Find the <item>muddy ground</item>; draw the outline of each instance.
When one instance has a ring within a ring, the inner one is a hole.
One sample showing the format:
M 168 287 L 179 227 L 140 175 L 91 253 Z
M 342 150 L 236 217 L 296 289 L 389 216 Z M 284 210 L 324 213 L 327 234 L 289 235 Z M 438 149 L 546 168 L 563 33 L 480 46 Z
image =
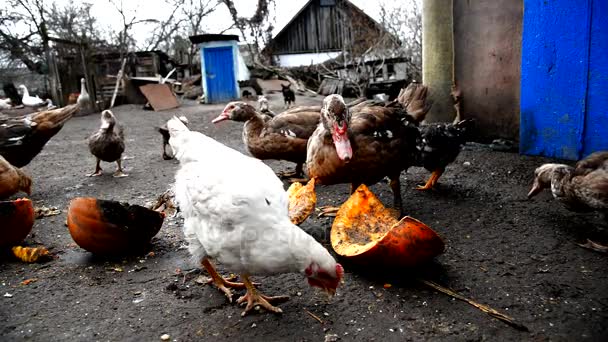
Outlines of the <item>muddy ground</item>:
M 179 220 L 167 220 L 153 242 L 151 255 L 111 259 L 96 258 L 74 244 L 64 223 L 69 200 L 80 195 L 144 204 L 169 187 L 178 166 L 176 162 L 161 160 L 160 137 L 153 129 L 176 113 L 187 114 L 193 127 L 242 152 L 241 124 L 228 122 L 215 126 L 209 122 L 223 107 L 189 103 L 174 111 L 150 112 L 129 104 L 114 111 L 125 126 L 128 140 L 125 164 L 130 177 L 119 179 L 110 177 L 115 165 L 102 164 L 106 175 L 92 179 L 84 176 L 95 168 L 84 139 L 98 127 L 99 116 L 74 117 L 26 169 L 36 180 L 32 198 L 37 205 L 56 206 L 64 210 L 60 215 L 38 219 L 25 244 L 48 246 L 56 258 L 44 264 L 24 264 L 5 257 L 0 266 L 0 340 L 71 341 L 156 341 L 165 333 L 173 340 L 283 340 L 322 341 L 337 336 L 342 340 L 565 340 L 608 340 L 608 264 L 606 256 L 575 245 L 589 237 L 603 243 L 608 242 L 605 222 L 595 214 L 580 215 L 566 211 L 545 193 L 530 201 L 525 198 L 534 168 L 548 159 L 494 151 L 478 146 L 468 147 L 440 180 L 436 192 L 422 193 L 412 189 L 429 175 L 424 169 L 413 168 L 402 175 L 402 188 L 406 212 L 434 228 L 445 240 L 448 249 L 432 263 L 417 270 L 393 269 L 382 274 L 346 265 L 346 283 L 330 303 L 317 291 L 308 287 L 302 275 L 292 274 L 258 278 L 266 294 L 289 294 L 291 299 L 280 306 L 285 312 L 280 316 L 264 313 L 240 317 L 241 308 L 229 303 L 217 289 L 195 283 L 196 269 L 183 246 Z M 519 331 L 465 303 L 436 292 L 415 281 L 417 277 L 433 280 L 509 315 L 528 328 L 529 332 Z M 347 199 L 349 185 L 318 187 L 319 205 L 337 204 Z M 329 248 L 331 218 L 312 218 L 301 225 Z M 388 185 L 382 182 L 371 188 L 385 203 L 392 203 Z M 292 166 L 287 163 L 270 162 L 276 170 Z M 321 98 L 299 98 L 299 102 L 319 103 Z M 273 109 L 279 109 L 279 95 L 272 95 Z M 308 312 L 320 317 L 322 323 L 313 318 Z M 23 286 L 25 279 L 36 280 Z

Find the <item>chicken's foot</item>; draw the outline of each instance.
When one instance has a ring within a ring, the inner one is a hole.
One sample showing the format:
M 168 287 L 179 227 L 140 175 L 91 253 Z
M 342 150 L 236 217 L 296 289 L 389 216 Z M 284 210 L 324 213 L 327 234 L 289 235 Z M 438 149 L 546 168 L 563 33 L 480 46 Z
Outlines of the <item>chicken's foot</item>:
M 100 166 L 100 159 L 97 159 L 96 163 L 96 167 L 94 172 L 90 174 L 87 174 L 88 177 L 92 177 L 101 176 L 102 174 L 102 170 Z
M 232 302 L 232 292 L 229 288 L 240 289 L 247 287 L 245 283 L 231 282 L 237 277 L 226 278 L 222 277 L 208 259 L 204 258 L 201 263 L 202 265 L 207 271 L 212 278 L 210 282 L 212 283 L 220 290 L 225 294 L 228 299 L 231 304 Z
M 419 190 L 424 191 L 433 189 L 437 182 L 440 177 L 444 171 L 443 169 L 438 169 L 434 171 L 433 171 L 431 175 L 424 186 L 419 186 L 415 189 Z
M 121 159 L 119 159 L 115 162 L 117 163 L 117 169 L 115 173 L 114 172 L 113 177 L 119 178 L 122 177 L 127 177 L 128 175 L 124 173 L 122 167 L 121 163 Z
M 271 312 L 278 313 L 282 313 L 281 309 L 272 305 L 272 303 L 281 303 L 288 300 L 290 298 L 287 296 L 267 296 L 262 294 L 256 289 L 254 285 L 250 280 L 248 275 L 244 274 L 240 277 L 242 277 L 244 284 L 247 289 L 247 293 L 239 298 L 237 301 L 238 304 L 247 303 L 245 310 L 241 314 L 241 316 L 245 316 L 253 309 L 257 307 L 263 308 Z

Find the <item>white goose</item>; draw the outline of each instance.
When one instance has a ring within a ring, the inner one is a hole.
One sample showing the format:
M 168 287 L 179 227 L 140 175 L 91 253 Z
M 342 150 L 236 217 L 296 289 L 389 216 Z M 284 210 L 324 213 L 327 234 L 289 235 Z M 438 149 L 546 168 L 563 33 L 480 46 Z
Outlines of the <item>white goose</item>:
M 86 89 L 86 83 L 85 78 L 81 78 L 81 90 L 80 94 L 77 99 L 77 104 L 78 104 L 80 108 L 85 108 L 90 102 L 90 97 Z
M 23 95 L 22 100 L 23 105 L 29 107 L 37 107 L 42 106 L 47 104 L 48 103 L 37 96 L 37 95 L 33 97 L 29 95 L 28 89 L 27 89 L 25 85 L 20 85 L 19 87 L 22 91 Z

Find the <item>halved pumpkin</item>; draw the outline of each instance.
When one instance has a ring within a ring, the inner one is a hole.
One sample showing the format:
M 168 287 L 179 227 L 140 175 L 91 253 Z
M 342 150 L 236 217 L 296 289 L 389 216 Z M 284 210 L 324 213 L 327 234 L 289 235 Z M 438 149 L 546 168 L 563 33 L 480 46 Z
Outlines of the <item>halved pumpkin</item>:
M 445 247 L 442 238 L 425 224 L 409 216 L 404 217 L 400 220 L 396 219 L 393 211 L 384 207 L 377 198 L 365 185 L 361 185 L 340 208 L 332 225 L 331 236 L 332 247 L 339 255 L 356 263 L 365 265 L 372 264 L 383 267 L 412 267 L 428 261 L 443 252 Z
M 295 182 L 288 188 L 287 193 L 289 200 L 289 204 L 288 209 L 291 222 L 297 225 L 305 221 L 314 210 L 316 204 L 315 181 L 313 177 L 304 187 L 300 182 Z
M 70 202 L 67 221 L 70 233 L 74 241 L 81 247 L 95 254 L 110 255 L 132 254 L 142 252 L 144 248 L 148 246 L 150 241 L 159 231 L 164 221 L 165 214 L 137 205 L 132 205 L 115 201 L 102 200 L 94 198 L 75 198 Z
M 11 201 L 0 201 L 0 225 L 2 228 L 0 231 L 0 247 L 11 247 L 20 243 L 24 240 L 31 231 L 34 224 L 34 209 L 31 200 L 26 198 L 24 198 Z

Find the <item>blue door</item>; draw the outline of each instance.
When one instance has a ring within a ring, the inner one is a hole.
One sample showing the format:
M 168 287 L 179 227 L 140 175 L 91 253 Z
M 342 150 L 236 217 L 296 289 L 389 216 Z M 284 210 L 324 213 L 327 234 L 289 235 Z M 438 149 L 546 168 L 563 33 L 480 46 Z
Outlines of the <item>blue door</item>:
M 606 91 L 608 84 L 608 20 L 608 0 L 573 0 L 551 1 L 525 0 L 523 31 L 521 79 L 521 106 L 520 149 L 522 153 L 575 160 L 580 159 L 595 151 L 608 149 L 608 98 Z
M 206 92 L 207 102 L 212 103 L 226 102 L 238 97 L 234 66 L 233 49 L 230 45 L 226 47 L 207 47 L 203 48 L 204 67 L 206 82 Z

